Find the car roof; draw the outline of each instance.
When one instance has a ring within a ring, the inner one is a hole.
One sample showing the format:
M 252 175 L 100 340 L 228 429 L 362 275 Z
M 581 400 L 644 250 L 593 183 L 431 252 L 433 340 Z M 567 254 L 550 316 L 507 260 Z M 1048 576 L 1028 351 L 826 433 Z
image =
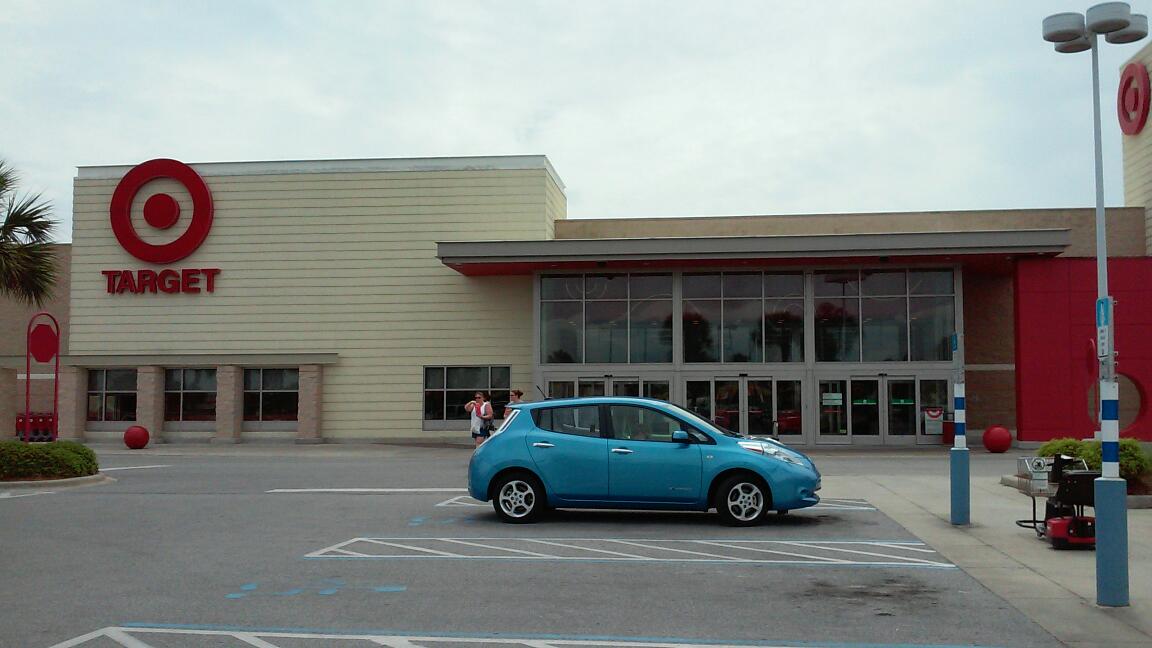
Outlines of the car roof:
M 644 405 L 655 407 L 671 407 L 666 401 L 654 399 L 635 397 L 580 397 L 576 398 L 547 399 L 540 401 L 525 402 L 512 406 L 521 409 L 528 410 L 542 408 L 565 406 L 612 404 Z

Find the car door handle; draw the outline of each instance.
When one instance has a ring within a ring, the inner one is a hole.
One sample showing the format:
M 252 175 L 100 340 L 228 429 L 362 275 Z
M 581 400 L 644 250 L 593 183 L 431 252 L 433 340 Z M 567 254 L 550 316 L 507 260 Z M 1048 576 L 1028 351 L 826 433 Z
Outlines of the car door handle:
M 533 447 L 542 448 L 550 448 L 555 447 L 554 444 L 546 442 L 536 442 L 532 443 Z
M 615 448 L 611 450 L 612 453 L 623 454 L 632 454 L 633 450 L 628 449 L 624 448 Z

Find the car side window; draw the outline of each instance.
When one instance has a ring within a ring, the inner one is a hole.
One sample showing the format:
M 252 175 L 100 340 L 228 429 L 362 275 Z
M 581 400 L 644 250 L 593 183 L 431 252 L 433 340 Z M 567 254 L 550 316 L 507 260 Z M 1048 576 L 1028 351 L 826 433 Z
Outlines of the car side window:
M 600 437 L 599 406 L 574 406 L 537 409 L 532 412 L 535 425 L 542 429 L 559 433 L 590 437 Z
M 672 442 L 672 433 L 678 430 L 684 430 L 699 443 L 702 435 L 690 426 L 671 416 L 659 411 L 643 407 L 627 405 L 610 405 L 609 411 L 614 437 L 623 440 Z

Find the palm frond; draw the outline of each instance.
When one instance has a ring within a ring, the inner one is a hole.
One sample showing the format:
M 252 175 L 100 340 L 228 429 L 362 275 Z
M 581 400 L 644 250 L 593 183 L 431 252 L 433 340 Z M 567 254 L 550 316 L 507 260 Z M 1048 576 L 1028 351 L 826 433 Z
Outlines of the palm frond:
M 0 225 L 0 240 L 29 243 L 47 243 L 50 239 L 50 233 L 56 223 L 51 217 L 51 204 L 41 200 L 41 193 L 19 199 L 13 194 L 8 197 L 7 204 L 0 203 L 0 208 L 3 208 L 3 221 Z
M 28 304 L 42 305 L 50 299 L 58 276 L 55 252 L 49 243 L 17 243 L 10 241 L 0 240 L 0 296 L 5 296 Z
M 5 161 L 0 158 L 0 200 L 10 191 L 14 189 L 18 181 L 18 177 L 14 169 Z

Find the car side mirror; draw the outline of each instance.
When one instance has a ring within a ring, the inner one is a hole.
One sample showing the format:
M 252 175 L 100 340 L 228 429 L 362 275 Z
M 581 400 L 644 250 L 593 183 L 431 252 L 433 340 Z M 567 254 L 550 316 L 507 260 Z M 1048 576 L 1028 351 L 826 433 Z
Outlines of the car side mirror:
M 688 443 L 690 442 L 690 438 L 689 434 L 685 431 L 681 430 L 677 430 L 672 433 L 671 439 L 675 442 Z

